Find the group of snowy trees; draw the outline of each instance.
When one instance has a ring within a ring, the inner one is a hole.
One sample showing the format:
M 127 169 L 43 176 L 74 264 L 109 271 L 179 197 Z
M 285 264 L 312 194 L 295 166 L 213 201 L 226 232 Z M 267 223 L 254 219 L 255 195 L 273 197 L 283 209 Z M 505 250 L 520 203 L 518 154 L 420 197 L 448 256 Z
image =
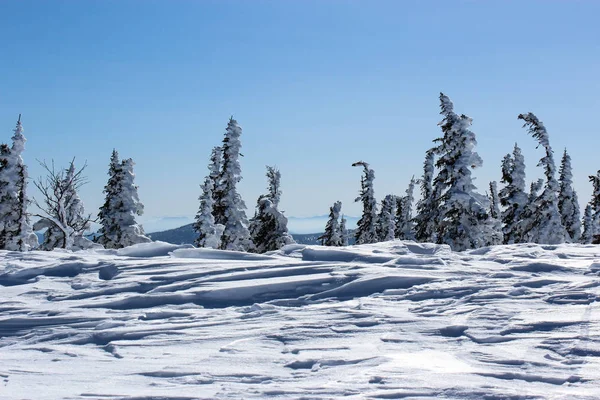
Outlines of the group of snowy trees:
M 138 198 L 137 187 L 134 183 L 133 163 L 131 159 L 119 161 L 117 152 L 113 151 L 109 173 L 110 178 L 105 188 L 106 200 L 99 213 L 100 230 L 94 238 L 95 243 L 85 236 L 92 221 L 91 215 L 85 213 L 83 202 L 78 195 L 78 189 L 87 182 L 83 174 L 85 166 L 77 170 L 73 159 L 67 168 L 56 170 L 53 163 L 51 167 L 44 162 L 40 163 L 47 173 L 46 178 L 40 178 L 34 182 L 41 195 L 41 201 L 28 199 L 27 190 L 27 169 L 21 155 L 25 149 L 25 140 L 20 115 L 12 139 L 12 148 L 5 144 L 0 144 L 0 250 L 25 251 L 34 249 L 47 250 L 58 248 L 74 250 L 98 247 L 113 248 L 120 248 L 134 244 L 151 241 L 135 221 L 135 215 L 141 215 L 143 207 Z M 32 227 L 28 208 L 32 202 L 40 212 L 32 215 L 38 219 Z M 42 243 L 38 243 L 38 238 L 34 231 L 44 230 Z
M 221 147 L 215 147 L 212 151 L 208 168 L 209 172 L 201 186 L 200 205 L 193 228 L 199 235 L 195 242 L 195 246 L 225 250 L 246 251 L 262 253 L 275 250 L 294 242 L 287 228 L 287 219 L 278 208 L 282 192 L 280 184 L 281 174 L 276 168 L 267 166 L 268 192 L 259 196 L 254 217 L 248 220 L 245 212 L 246 206 L 237 190 L 237 184 L 241 179 L 241 169 L 239 161 L 241 145 L 240 137 L 243 130 L 231 116 L 228 124 Z
M 545 152 L 538 164 L 544 170 L 544 178 L 534 182 L 526 189 L 524 157 L 518 145 L 501 161 L 501 190 L 495 182 L 490 182 L 488 194 L 478 193 L 472 179 L 472 170 L 482 165 L 482 160 L 475 150 L 476 138 L 471 129 L 472 119 L 463 114 L 457 114 L 450 99 L 442 93 L 440 99 L 442 120 L 439 124 L 442 134 L 426 153 L 422 177 L 417 180 L 412 178 L 404 196 L 386 195 L 378 206 L 374 193 L 375 173 L 368 163 L 359 161 L 351 165 L 362 168 L 359 196 L 354 201 L 362 203 L 362 215 L 353 234 L 357 245 L 397 239 L 447 244 L 457 251 L 498 244 L 533 243 L 600 243 L 600 171 L 590 178 L 594 191 L 582 220 L 573 181 L 571 159 L 565 149 L 558 172 L 546 127 L 533 113 L 517 116 Z M 120 160 L 116 149 L 111 156 L 108 181 L 104 189 L 105 200 L 97 217 L 101 227 L 91 242 L 85 235 L 92 221 L 91 215 L 86 215 L 77 190 L 85 183 L 84 168 L 77 170 L 73 160 L 66 169 L 57 170 L 42 163 L 48 175 L 33 182 L 42 195 L 42 201 L 32 200 L 40 212 L 32 215 L 39 219 L 32 227 L 28 210 L 31 201 L 27 194 L 27 168 L 22 158 L 26 140 L 19 116 L 11 146 L 0 144 L 0 249 L 22 251 L 34 249 L 51 250 L 55 248 L 84 249 L 93 247 L 118 248 L 150 241 L 135 218 L 144 212 L 134 182 L 133 159 Z M 208 174 L 201 186 L 200 205 L 193 228 L 199 235 L 195 243 L 198 247 L 262 253 L 275 250 L 294 242 L 287 228 L 287 219 L 279 208 L 281 193 L 281 173 L 274 167 L 267 166 L 268 191 L 258 197 L 254 216 L 249 220 L 246 215 L 246 206 L 237 190 L 241 177 L 240 155 L 242 129 L 233 118 L 229 120 L 221 146 L 212 149 Z M 325 232 L 319 239 L 325 246 L 347 246 L 350 237 L 338 200 L 331 208 Z M 421 196 L 413 213 L 415 184 L 420 184 Z M 45 229 L 42 243 L 38 245 L 34 230 Z
M 566 150 L 563 155 L 557 180 L 554 159 L 548 133 L 542 122 L 532 113 L 518 115 L 529 133 L 545 151 L 537 165 L 543 167 L 545 178 L 532 183 L 528 193 L 525 186 L 525 163 L 521 150 L 516 144 L 512 153 L 505 156 L 501 166 L 503 188 L 498 192 L 496 182 L 490 182 L 488 195 L 478 193 L 473 182 L 472 170 L 482 165 L 482 160 L 475 151 L 476 141 L 475 135 L 470 129 L 472 119 L 463 114 L 457 114 L 449 97 L 441 93 L 440 98 L 442 120 L 439 124 L 443 135 L 433 141 L 435 145 L 426 152 L 422 178 L 418 180 L 421 190 L 421 198 L 416 205 L 416 215 L 412 216 L 413 192 L 416 181 L 412 178 L 405 196 L 386 195 L 381 203 L 379 215 L 373 189 L 374 171 L 363 161 L 352 164 L 363 167 L 360 195 L 356 200 L 362 202 L 363 211 L 354 234 L 357 244 L 370 243 L 398 239 L 447 244 L 457 251 L 498 244 L 531 243 L 555 244 L 562 243 L 600 243 L 600 173 L 589 178 L 595 188 L 592 199 L 586 208 L 583 220 L 583 234 L 577 195 L 573 187 L 571 159 Z M 337 202 L 332 207 L 322 244 L 330 246 L 341 246 L 343 232 L 338 221 L 341 203 Z

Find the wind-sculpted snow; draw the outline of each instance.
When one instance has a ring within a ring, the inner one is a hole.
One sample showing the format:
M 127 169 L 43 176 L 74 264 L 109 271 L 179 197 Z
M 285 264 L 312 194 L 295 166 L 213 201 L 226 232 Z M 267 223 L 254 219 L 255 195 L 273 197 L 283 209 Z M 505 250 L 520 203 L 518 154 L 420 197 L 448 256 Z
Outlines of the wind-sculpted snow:
M 455 254 L 446 246 L 395 241 L 377 244 L 332 249 L 316 246 L 291 245 L 264 255 L 196 249 L 163 243 L 141 244 L 120 250 L 68 252 L 0 252 L 0 399 L 248 399 L 280 398 L 328 399 L 345 397 L 359 399 L 598 399 L 600 389 L 600 247 L 589 245 L 519 245 L 491 247 Z

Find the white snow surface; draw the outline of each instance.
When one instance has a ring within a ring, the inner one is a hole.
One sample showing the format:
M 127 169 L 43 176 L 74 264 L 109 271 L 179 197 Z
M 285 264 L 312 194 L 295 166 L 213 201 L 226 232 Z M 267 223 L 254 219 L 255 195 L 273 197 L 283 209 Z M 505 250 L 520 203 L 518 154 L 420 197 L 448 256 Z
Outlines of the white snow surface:
M 318 246 L 290 245 L 278 251 L 261 255 L 153 243 L 141 244 L 118 250 L 0 252 L 0 399 L 330 399 L 335 398 L 364 399 L 597 399 L 600 395 L 600 247 L 592 245 L 513 245 L 489 247 L 460 253 L 449 251 L 449 246 L 393 241 L 376 244 L 332 249 Z

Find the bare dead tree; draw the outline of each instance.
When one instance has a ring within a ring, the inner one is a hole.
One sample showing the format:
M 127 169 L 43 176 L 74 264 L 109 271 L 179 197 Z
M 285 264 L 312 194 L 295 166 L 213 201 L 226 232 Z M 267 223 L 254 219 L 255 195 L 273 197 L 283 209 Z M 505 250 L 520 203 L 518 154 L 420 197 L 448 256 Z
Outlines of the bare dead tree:
M 89 183 L 83 173 L 88 163 L 76 171 L 73 158 L 68 168 L 56 170 L 53 160 L 50 166 L 44 161 L 38 161 L 46 172 L 46 176 L 38 178 L 34 183 L 42 195 L 42 202 L 34 198 L 33 202 L 41 213 L 33 214 L 41 219 L 34 226 L 34 230 L 48 228 L 42 245 L 47 251 L 57 247 L 69 249 L 73 247 L 76 237 L 83 237 L 84 232 L 88 229 L 92 220 L 91 214 L 84 215 L 83 204 L 76 193 L 84 184 Z

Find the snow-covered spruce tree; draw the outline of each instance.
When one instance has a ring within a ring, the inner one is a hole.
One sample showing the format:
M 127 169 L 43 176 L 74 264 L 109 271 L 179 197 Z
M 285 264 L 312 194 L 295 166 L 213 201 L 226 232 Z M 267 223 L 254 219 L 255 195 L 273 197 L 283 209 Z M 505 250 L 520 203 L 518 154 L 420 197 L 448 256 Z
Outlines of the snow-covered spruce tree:
M 491 181 L 489 186 L 490 188 L 490 192 L 489 196 L 490 206 L 489 214 L 490 218 L 490 223 L 492 236 L 490 236 L 488 241 L 488 245 L 494 245 L 503 243 L 502 223 L 500 218 L 499 195 L 498 196 L 497 184 L 495 181 Z
M 341 246 L 348 246 L 349 244 L 349 234 L 347 230 L 347 221 L 344 215 L 342 214 L 339 227 L 341 242 Z
M 241 169 L 239 161 L 241 145 L 240 138 L 242 131 L 236 120 L 231 117 L 228 123 L 222 146 L 222 164 L 217 186 L 213 195 L 215 202 L 213 209 L 213 213 L 216 223 L 224 226 L 221 242 L 220 249 L 239 251 L 249 251 L 253 246 L 248 228 L 248 220 L 245 212 L 246 206 L 237 190 L 237 184 L 241 179 Z
M 501 181 L 505 186 L 499 191 L 499 200 L 504 209 L 501 213 L 501 218 L 503 226 L 503 244 L 523 243 L 523 236 L 521 218 L 524 211 L 528 203 L 528 196 L 525 190 L 525 167 L 524 158 L 520 149 L 516 143 L 512 154 L 507 154 L 504 158 L 502 164 L 502 177 Z
M 533 215 L 532 228 L 529 233 L 528 241 L 531 242 L 545 244 L 556 244 L 565 242 L 567 235 L 565 228 L 562 223 L 558 205 L 558 196 L 559 186 L 555 176 L 556 172 L 552 149 L 549 142 L 549 136 L 546 129 L 541 121 L 532 113 L 521 114 L 517 117 L 524 121 L 524 127 L 528 128 L 528 133 L 532 135 L 545 150 L 545 156 L 539 160 L 538 166 L 543 166 L 546 179 L 544 188 L 542 192 L 536 200 L 536 209 Z
M 589 176 L 589 181 L 593 184 L 593 189 L 592 198 L 589 204 L 591 207 L 592 216 L 590 233 L 592 238 L 591 243 L 596 244 L 600 244 L 600 169 L 595 176 Z
M 325 231 L 323 235 L 318 238 L 323 246 L 342 246 L 344 241 L 343 240 L 341 228 L 339 222 L 339 217 L 341 210 L 342 205 L 341 201 L 336 201 L 330 209 L 329 218 L 326 224 Z
M 404 240 L 415 240 L 415 223 L 412 214 L 412 208 L 414 200 L 414 187 L 416 182 L 413 176 L 406 191 L 406 196 L 397 198 L 396 222 L 395 233 L 395 237 Z
M 528 239 L 533 235 L 531 233 L 535 226 L 535 221 L 534 216 L 537 206 L 537 199 L 539 195 L 539 192 L 542 188 L 544 184 L 544 180 L 541 178 L 531 183 L 527 201 L 516 227 L 516 231 L 522 240 L 518 243 L 523 243 L 532 242 Z
M 361 179 L 361 190 L 359 195 L 355 200 L 355 202 L 362 202 L 363 206 L 363 213 L 357 224 L 357 228 L 355 232 L 356 244 L 376 243 L 378 241 L 377 226 L 377 206 L 374 194 L 373 182 L 375 177 L 373 169 L 369 169 L 369 164 L 362 161 L 352 163 L 352 167 L 363 166 L 363 175 Z
M 420 242 L 434 242 L 437 225 L 437 209 L 435 206 L 437 200 L 434 193 L 432 185 L 434 172 L 435 149 L 431 149 L 427 151 L 423 167 L 423 176 L 419 180 L 421 192 L 421 198 L 417 204 L 417 214 L 414 219 L 415 225 L 415 239 Z
M 395 219 L 397 203 L 397 197 L 390 194 L 385 196 L 381 203 L 381 209 L 378 218 L 378 235 L 379 241 L 390 241 L 395 239 L 396 223 Z
M 204 182 L 201 186 L 202 193 L 199 198 L 200 204 L 193 227 L 194 231 L 199 234 L 194 244 L 198 247 L 218 249 L 220 246 L 220 242 L 224 226 L 216 223 L 213 215 L 214 201 L 214 192 L 220 171 L 221 161 L 221 147 L 215 147 L 212 151 L 208 168 L 210 173 L 206 177 Z
M 27 251 L 37 247 L 38 243 L 37 237 L 33 231 L 27 210 L 30 201 L 27 195 L 27 168 L 24 163 L 21 155 L 25 148 L 26 139 L 23 134 L 20 114 L 12 139 L 13 143 L 11 148 L 4 144 L 0 150 L 0 249 L 19 251 Z
M 281 195 L 280 184 L 281 174 L 275 167 L 267 166 L 268 190 L 268 194 L 262 195 L 258 198 L 256 212 L 249 225 L 249 230 L 254 246 L 252 250 L 258 253 L 277 250 L 286 245 L 295 243 L 287 228 L 287 224 L 288 220 L 278 208 Z
M 594 234 L 593 214 L 592 207 L 589 203 L 585 209 L 583 220 L 583 232 L 580 239 L 581 243 L 586 244 L 591 244 L 593 240 Z
M 268 196 L 274 207 L 277 208 L 279 205 L 282 193 L 280 188 L 281 174 L 279 170 L 273 166 L 266 166 L 267 170 L 266 174 L 268 181 Z
M 104 189 L 105 201 L 101 207 L 98 215 L 101 226 L 95 241 L 107 248 L 112 248 L 116 249 L 140 243 L 146 243 L 152 241 L 144 233 L 143 227 L 136 222 L 136 217 L 143 214 L 143 204 L 139 201 L 138 188 L 135 184 L 134 163 L 132 159 L 127 159 L 120 161 L 117 151 L 113 149 L 109 169 L 109 179 Z
M 8 170 L 9 166 L 10 149 L 7 144 L 0 144 L 0 250 L 6 250 L 6 242 L 10 240 L 11 224 L 12 219 L 11 206 L 13 203 L 11 179 L 11 175 Z
M 121 234 L 120 229 L 120 224 L 116 220 L 113 211 L 118 205 L 118 199 L 121 188 L 120 178 L 122 173 L 118 152 L 114 148 L 111 156 L 108 173 L 109 177 L 108 181 L 104 188 L 105 200 L 104 204 L 99 209 L 98 219 L 101 226 L 94 240 L 95 242 L 100 244 L 107 248 L 118 248 L 119 238 Z
M 195 222 L 193 226 L 195 233 L 196 231 L 199 235 L 194 244 L 198 247 L 218 249 L 220 246 L 220 241 L 223 229 L 223 225 L 216 225 L 212 213 L 214 202 L 212 195 L 212 191 L 213 183 L 209 175 L 207 176 L 204 182 L 201 186 L 202 192 L 201 196 L 199 197 L 200 203 L 199 211 L 196 215 Z
M 84 206 L 76 191 L 87 181 L 82 174 L 85 169 L 85 164 L 81 169 L 76 170 L 73 159 L 67 169 L 57 172 L 52 164 L 51 168 L 45 163 L 40 163 L 47 172 L 46 180 L 40 178 L 34 183 L 41 193 L 43 198 L 43 206 L 37 200 L 33 201 L 43 213 L 36 215 L 41 218 L 34 225 L 35 230 L 45 229 L 43 241 L 40 245 L 41 250 L 51 250 L 55 248 L 61 248 L 71 250 L 85 249 L 94 247 L 93 243 L 83 236 L 90 226 L 91 216 L 85 214 Z
M 215 196 L 217 191 L 222 165 L 222 148 L 217 146 L 212 149 L 210 158 L 210 162 L 208 167 L 209 171 L 209 176 L 211 183 L 211 191 L 213 198 L 213 206 L 216 200 Z
M 559 173 L 559 183 L 558 206 L 561 217 L 561 221 L 566 230 L 568 235 L 567 242 L 579 243 L 581 234 L 581 218 L 578 197 L 573 187 L 573 178 L 572 173 L 571 158 L 565 149 L 561 162 Z
M 434 186 L 448 188 L 441 194 L 439 206 L 440 217 L 437 229 L 437 243 L 450 245 L 453 250 L 458 251 L 485 246 L 491 244 L 494 233 L 494 224 L 489 215 L 489 202 L 486 196 L 476 193 L 471 176 L 471 169 L 482 165 L 482 160 L 474 150 L 476 143 L 475 134 L 469 128 L 473 121 L 468 116 L 455 114 L 453 104 L 447 96 L 440 93 L 441 113 L 444 117 L 440 125 L 444 134 L 442 138 L 437 140 L 441 144 L 435 149 L 439 157 L 436 165 L 440 171 L 434 181 Z
M 491 181 L 489 185 L 490 191 L 489 197 L 490 203 L 490 216 L 493 218 L 497 219 L 500 217 L 499 198 L 497 187 L 497 182 L 495 181 Z

